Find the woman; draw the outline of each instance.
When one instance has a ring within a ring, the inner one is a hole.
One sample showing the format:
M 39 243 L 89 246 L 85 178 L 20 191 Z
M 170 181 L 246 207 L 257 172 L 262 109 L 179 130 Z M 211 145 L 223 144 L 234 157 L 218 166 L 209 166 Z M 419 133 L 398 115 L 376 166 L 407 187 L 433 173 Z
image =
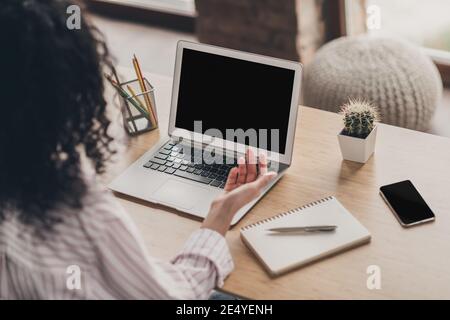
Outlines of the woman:
M 0 61 L 2 98 L 1 109 L 3 119 L 0 132 L 0 299 L 28 298 L 45 299 L 86 298 L 90 299 L 179 298 L 207 298 L 214 287 L 222 285 L 224 278 L 233 270 L 233 263 L 224 237 L 237 210 L 256 197 L 274 176 L 268 173 L 265 159 L 261 157 L 258 171 L 253 153 L 249 152 L 230 172 L 224 193 L 214 201 L 200 229 L 193 233 L 179 253 L 170 263 L 148 256 L 138 231 L 110 193 L 82 170 L 81 159 L 86 157 L 100 175 L 103 171 L 106 163 L 113 152 L 110 147 L 112 139 L 107 132 L 110 122 L 106 115 L 106 105 L 103 95 L 102 69 L 110 66 L 106 46 L 100 39 L 98 32 L 82 18 L 81 30 L 69 30 L 66 25 L 68 1 L 3 0 L 0 9 L 0 35 L 3 42 Z

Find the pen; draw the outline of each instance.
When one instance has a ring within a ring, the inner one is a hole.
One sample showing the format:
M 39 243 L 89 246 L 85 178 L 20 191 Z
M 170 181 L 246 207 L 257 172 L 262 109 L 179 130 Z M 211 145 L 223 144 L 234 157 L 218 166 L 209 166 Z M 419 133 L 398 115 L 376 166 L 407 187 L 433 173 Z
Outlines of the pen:
M 284 227 L 267 229 L 267 231 L 270 231 L 280 233 L 301 232 L 330 232 L 336 230 L 337 226 L 333 225 L 318 225 L 316 226 L 312 226 L 292 227 Z

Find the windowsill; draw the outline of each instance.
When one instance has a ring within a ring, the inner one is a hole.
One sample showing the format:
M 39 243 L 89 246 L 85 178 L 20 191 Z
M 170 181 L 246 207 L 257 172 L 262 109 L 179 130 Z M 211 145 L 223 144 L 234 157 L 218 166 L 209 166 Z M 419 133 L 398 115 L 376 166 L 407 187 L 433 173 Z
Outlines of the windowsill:
M 450 65 L 450 52 L 445 52 L 445 51 L 428 48 L 424 48 L 425 53 L 429 56 L 430 56 L 433 61 L 437 64 Z
M 108 3 L 131 7 L 139 9 L 143 9 L 182 16 L 189 17 L 196 17 L 196 12 L 194 4 L 185 1 L 177 0 L 125 0 L 91 0 L 91 1 Z
M 450 52 L 445 52 L 445 51 L 428 48 L 423 48 L 424 52 L 431 58 L 436 65 L 438 69 L 445 87 L 450 87 Z
M 119 20 L 145 24 L 190 33 L 195 33 L 195 27 L 196 11 L 191 8 L 186 1 L 178 0 L 87 0 L 86 2 L 91 12 Z M 184 7 L 176 5 L 181 3 Z

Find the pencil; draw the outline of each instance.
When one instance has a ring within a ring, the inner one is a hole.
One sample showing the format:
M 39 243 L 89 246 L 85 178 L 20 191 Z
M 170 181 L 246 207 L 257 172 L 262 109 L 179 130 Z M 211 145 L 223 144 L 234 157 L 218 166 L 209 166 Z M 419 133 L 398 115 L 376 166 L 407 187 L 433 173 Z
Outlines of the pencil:
M 133 65 L 135 69 L 136 74 L 138 78 L 139 84 L 142 92 L 146 92 L 148 90 L 147 89 L 142 73 L 139 63 L 135 55 L 133 57 Z M 144 100 L 147 107 L 149 113 L 151 117 L 151 121 L 155 127 L 157 124 L 157 122 L 155 114 L 154 115 L 152 104 L 150 99 L 147 93 L 145 93 L 144 96 Z
M 125 101 L 125 105 L 130 119 L 132 119 L 131 122 L 136 133 L 138 130 L 137 125 L 133 119 L 133 115 L 129 106 Z M 115 87 L 114 81 L 111 77 L 111 76 L 105 73 L 106 74 L 104 74 L 107 80 Z M 116 72 L 114 68 L 113 69 L 113 74 L 117 82 L 117 84 L 120 83 L 119 79 Z
M 117 72 L 114 66 L 112 66 L 111 69 L 112 69 L 112 73 L 114 77 L 116 82 L 120 84 L 121 83 L 118 76 Z
M 140 104 L 143 109 L 144 107 L 144 105 L 140 99 L 136 94 L 132 87 L 129 85 L 127 85 L 127 88 L 128 90 L 136 101 Z
M 109 77 L 107 78 L 111 83 L 118 91 L 121 96 L 130 101 L 137 110 L 143 115 L 148 118 L 150 116 L 149 115 L 148 111 L 141 107 L 123 88 L 121 88 L 119 84 L 112 79 L 112 78 Z
M 133 64 L 139 83 L 141 90 L 144 94 L 144 100 L 146 104 L 150 116 L 150 120 L 155 128 L 157 126 L 157 122 L 151 101 L 148 95 L 148 93 L 146 93 L 147 90 L 139 63 L 135 55 L 133 55 Z

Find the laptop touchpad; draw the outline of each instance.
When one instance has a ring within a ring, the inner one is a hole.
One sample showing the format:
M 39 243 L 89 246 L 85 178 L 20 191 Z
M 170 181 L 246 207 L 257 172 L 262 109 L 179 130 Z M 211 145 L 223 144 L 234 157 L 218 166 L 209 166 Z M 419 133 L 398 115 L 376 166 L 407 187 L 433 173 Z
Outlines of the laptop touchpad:
M 195 206 L 197 202 L 203 199 L 207 198 L 210 193 L 208 189 L 198 186 L 196 186 L 187 182 L 180 181 L 177 179 L 170 179 L 160 187 L 152 196 L 162 203 L 184 209 L 190 209 Z

